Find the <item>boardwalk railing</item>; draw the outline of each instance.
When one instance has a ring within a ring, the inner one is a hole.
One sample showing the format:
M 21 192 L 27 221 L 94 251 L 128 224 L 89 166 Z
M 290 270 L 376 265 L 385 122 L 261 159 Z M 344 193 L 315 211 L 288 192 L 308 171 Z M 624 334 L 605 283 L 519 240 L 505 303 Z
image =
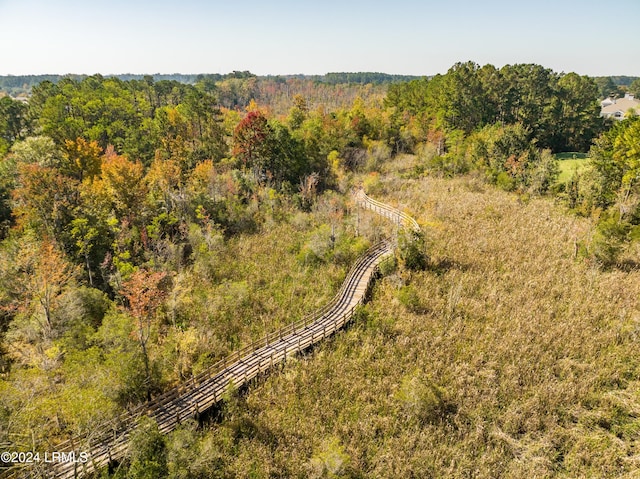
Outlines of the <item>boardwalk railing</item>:
M 344 326 L 353 316 L 356 308 L 364 302 L 367 290 L 381 262 L 393 252 L 391 243 L 384 241 L 375 245 L 356 261 L 336 295 L 321 309 L 250 344 L 211 366 L 203 372 L 152 400 L 96 429 L 86 436 L 74 438 L 56 447 L 56 451 L 69 453 L 89 452 L 89 460 L 85 463 L 72 461 L 49 464 L 36 463 L 29 469 L 12 469 L 2 478 L 27 477 L 40 477 L 68 479 L 84 476 L 126 455 L 130 437 L 142 416 L 153 417 L 162 433 L 170 432 L 186 419 L 196 417 L 217 403 L 230 388 L 239 387 L 275 365 L 323 340 Z M 392 220 L 400 222 L 411 228 L 418 228 L 417 223 L 407 215 L 393 208 L 371 199 L 362 190 L 354 195 L 358 203 Z
M 414 231 L 420 231 L 420 227 L 414 218 L 402 211 L 393 207 L 375 200 L 366 195 L 363 189 L 358 189 L 354 194 L 354 199 L 356 203 L 365 208 L 369 209 L 390 220 Z

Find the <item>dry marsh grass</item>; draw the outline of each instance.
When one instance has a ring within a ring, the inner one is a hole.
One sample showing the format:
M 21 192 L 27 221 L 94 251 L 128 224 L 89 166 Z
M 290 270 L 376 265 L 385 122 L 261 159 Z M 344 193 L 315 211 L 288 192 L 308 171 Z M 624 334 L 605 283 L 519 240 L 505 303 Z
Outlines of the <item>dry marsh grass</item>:
M 220 477 L 514 477 L 636 477 L 640 468 L 640 365 L 638 347 L 640 336 L 640 272 L 602 272 L 574 257 L 575 240 L 590 232 L 590 222 L 566 214 L 549 199 L 519 200 L 516 196 L 489 188 L 472 178 L 400 180 L 389 174 L 380 183 L 378 199 L 410 211 L 424 227 L 428 241 L 430 269 L 417 273 L 397 272 L 381 280 L 354 325 L 300 359 L 289 362 L 281 371 L 227 404 L 223 422 L 197 436 L 213 452 Z

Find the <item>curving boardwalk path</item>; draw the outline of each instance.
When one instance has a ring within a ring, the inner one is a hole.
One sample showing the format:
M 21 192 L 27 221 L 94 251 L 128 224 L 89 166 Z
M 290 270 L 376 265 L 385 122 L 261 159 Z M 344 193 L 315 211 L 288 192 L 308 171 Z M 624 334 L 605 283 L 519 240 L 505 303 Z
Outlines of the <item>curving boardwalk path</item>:
M 373 211 L 380 215 L 405 228 L 413 230 L 415 232 L 420 232 L 420 227 L 416 220 L 407 214 L 393 207 L 375 200 L 366 195 L 363 189 L 359 188 L 353 195 L 355 202 L 362 207 Z
M 196 417 L 202 412 L 216 404 L 231 387 L 239 387 L 291 356 L 301 352 L 329 336 L 342 327 L 352 318 L 356 307 L 364 302 L 367 291 L 380 263 L 393 252 L 391 242 L 384 241 L 375 245 L 356 261 L 335 297 L 324 307 L 299 321 L 269 335 L 261 340 L 242 349 L 212 366 L 199 375 L 168 391 L 164 394 L 94 431 L 89 435 L 69 441 L 56 447 L 57 451 L 79 452 L 86 451 L 91 454 L 87 463 L 71 462 L 62 462 L 55 464 L 39 463 L 28 469 L 12 469 L 2 478 L 39 477 L 70 479 L 84 476 L 126 455 L 130 436 L 135 429 L 139 418 L 146 416 L 153 418 L 163 434 L 174 430 L 183 420 Z M 413 218 L 395 208 L 371 199 L 360 189 L 353 194 L 354 200 L 359 206 L 373 211 L 404 227 L 419 231 L 419 227 Z

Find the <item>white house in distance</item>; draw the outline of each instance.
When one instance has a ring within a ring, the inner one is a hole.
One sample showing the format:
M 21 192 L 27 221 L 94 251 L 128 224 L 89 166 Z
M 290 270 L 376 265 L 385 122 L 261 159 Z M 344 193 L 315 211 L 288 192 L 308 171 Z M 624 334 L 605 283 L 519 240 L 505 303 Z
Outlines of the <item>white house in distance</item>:
M 640 101 L 635 99 L 634 95 L 627 93 L 622 99 L 608 98 L 601 102 L 601 116 L 607 118 L 613 118 L 617 120 L 623 120 L 626 116 L 627 112 L 632 109 L 638 115 L 640 115 Z

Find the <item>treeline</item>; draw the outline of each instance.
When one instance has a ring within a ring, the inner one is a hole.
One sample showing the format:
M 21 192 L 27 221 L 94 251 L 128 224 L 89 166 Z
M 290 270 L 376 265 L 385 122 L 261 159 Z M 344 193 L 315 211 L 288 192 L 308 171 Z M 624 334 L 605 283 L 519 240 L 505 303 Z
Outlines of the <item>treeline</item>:
M 338 84 L 348 84 L 352 83 L 359 84 L 368 84 L 379 85 L 403 82 L 411 81 L 420 77 L 415 75 L 405 75 L 389 74 L 377 72 L 332 72 L 324 75 L 307 75 L 303 74 L 285 75 L 270 75 L 257 77 L 263 79 L 284 82 L 291 79 L 304 80 L 310 80 L 317 83 Z
M 211 83 L 220 82 L 230 78 L 241 79 L 256 78 L 259 84 L 263 82 L 267 84 L 274 83 L 281 84 L 296 80 L 313 84 L 342 85 L 372 85 L 376 86 L 407 82 L 421 78 L 420 76 L 389 74 L 377 72 L 333 72 L 322 75 L 275 75 L 257 76 L 248 71 L 235 71 L 227 74 L 153 74 L 149 75 L 137 74 L 127 74 L 105 75 L 125 81 L 151 79 L 155 81 L 175 81 L 191 85 L 204 81 Z M 56 83 L 65 78 L 81 80 L 89 76 L 69 74 L 65 75 L 12 75 L 0 76 L 0 93 L 4 93 L 14 97 L 21 96 L 28 96 L 34 86 L 45 81 Z M 640 95 L 640 78 L 631 76 L 603 76 L 593 78 L 598 86 L 600 97 L 605 98 L 611 95 L 623 96 L 626 91 Z
M 630 86 L 634 82 L 640 79 L 640 77 L 632 76 L 621 75 L 619 76 L 615 76 L 595 77 L 593 78 L 597 81 L 604 78 L 610 80 L 616 85 L 621 86 Z
M 553 153 L 565 151 L 587 151 L 593 139 L 607 128 L 607 123 L 599 117 L 598 88 L 591 78 L 573 73 L 559 74 L 541 66 L 530 64 L 511 65 L 498 69 L 491 65 L 480 66 L 471 62 L 455 64 L 446 74 L 389 86 L 385 104 L 390 120 L 387 142 L 394 153 L 407 152 L 418 153 L 423 159 L 423 169 L 446 175 L 465 173 L 471 170 L 479 171 L 488 181 L 505 189 L 544 193 L 553 185 L 558 171 Z
M 332 185 L 331 163 L 355 168 L 398 153 L 417 153 L 425 158 L 424 167 L 449 175 L 479 169 L 490 181 L 508 189 L 527 189 L 542 193 L 551 187 L 557 168 L 551 154 L 564 151 L 588 151 L 593 140 L 608 127 L 599 116 L 598 87 L 593 79 L 572 73 L 562 75 L 538 65 L 510 65 L 499 69 L 467 62 L 454 65 L 446 74 L 389 85 L 386 97 L 379 86 L 317 84 L 309 80 L 276 78 L 261 80 L 247 72 L 236 72 L 225 78 L 200 76 L 193 86 L 173 80 L 155 81 L 150 77 L 125 81 L 99 75 L 79 80 L 67 78 L 55 83 L 47 81 L 35 86 L 28 106 L 4 97 L 0 105 L 0 153 L 6 153 L 14 142 L 36 134 L 51 139 L 61 154 L 71 158 L 79 140 L 92 143 L 103 153 L 110 146 L 114 152 L 149 168 L 154 161 L 175 160 L 185 176 L 205 159 L 251 170 L 255 177 L 269 178 L 275 188 L 294 192 L 302 178 L 315 172 L 321 185 Z M 1 217 L 9 222 L 8 192 Z M 76 171 L 73 176 L 81 182 L 86 172 Z M 253 144 L 241 146 L 246 136 Z
M 637 96 L 640 96 L 640 77 L 620 76 L 609 76 L 607 77 L 594 77 L 594 80 L 598 86 L 601 98 L 614 97 L 623 97 L 627 93 L 631 93 Z
M 56 82 L 61 79 L 61 75 L 27 75 L 17 76 L 9 75 L 7 76 L 0 76 L 0 91 L 12 96 L 26 95 L 30 92 L 32 87 L 44 81 Z
M 151 77 L 126 81 L 97 75 L 80 80 L 66 78 L 56 83 L 46 81 L 35 86 L 28 105 L 3 97 L 0 102 L 0 154 L 6 153 L 15 142 L 36 135 L 49 139 L 68 164 L 61 170 L 82 183 L 93 160 L 83 158 L 85 145 L 94 145 L 101 156 L 108 149 L 149 169 L 154 162 L 173 160 L 185 176 L 205 160 L 226 164 L 225 169 L 248 168 L 256 178 L 268 178 L 277 189 L 294 192 L 302 178 L 313 173 L 319 175 L 319 185 L 330 185 L 335 180 L 329 173 L 332 163 L 355 168 L 401 152 L 424 155 L 426 167 L 449 175 L 479 168 L 489 180 L 508 189 L 530 189 L 543 193 L 553 182 L 555 166 L 548 152 L 588 151 L 592 141 L 608 126 L 599 116 L 598 87 L 592 79 L 572 73 L 559 74 L 538 65 L 513 65 L 498 69 L 469 62 L 454 65 L 446 74 L 389 85 L 386 98 L 378 87 L 357 85 L 351 89 L 291 78 L 262 81 L 247 72 L 236 72 L 225 78 L 201 76 L 193 86 L 173 80 L 154 81 Z M 11 220 L 11 186 L 6 186 L 0 215 L 7 225 Z
M 311 109 L 321 106 L 327 110 L 332 110 L 349 107 L 358 97 L 368 104 L 380 103 L 386 94 L 386 82 L 364 83 L 355 81 L 350 83 L 338 83 L 323 81 L 321 77 L 311 77 L 302 75 L 258 77 L 246 71 L 223 75 L 215 74 L 183 75 L 129 75 L 107 76 L 103 78 L 114 78 L 126 82 L 171 82 L 194 86 L 213 94 L 219 107 L 241 110 L 246 108 L 252 100 L 266 106 L 272 114 L 285 117 L 296 95 L 303 95 Z M 9 77 L 12 83 L 20 86 L 3 86 L 0 80 L 0 96 L 3 91 L 14 97 L 28 98 L 41 82 L 56 84 L 68 80 L 79 82 L 89 77 L 83 76 L 67 76 L 63 77 L 53 75 L 49 76 L 37 76 L 26 82 L 24 77 Z
M 334 73 L 328 73 L 322 76 L 314 76 L 311 78 L 315 81 L 332 84 L 356 83 L 359 84 L 390 84 L 410 81 L 419 77 L 412 75 L 397 75 L 374 72 L 360 72 L 352 73 L 336 72 Z
M 284 83 L 292 79 L 301 80 L 332 85 L 344 84 L 375 85 L 383 85 L 411 80 L 418 77 L 407 75 L 396 75 L 374 72 L 340 73 L 328 73 L 324 75 L 276 75 L 258 76 L 248 71 L 235 71 L 227 74 L 181 74 L 177 73 L 171 74 L 127 74 L 105 75 L 105 77 L 114 78 L 124 81 L 138 80 L 151 80 L 156 82 L 165 81 L 173 81 L 190 85 L 203 81 L 216 83 L 230 78 L 241 79 L 255 78 L 260 81 Z M 29 95 L 33 87 L 45 81 L 57 83 L 66 78 L 81 81 L 90 75 L 67 74 L 69 75 L 14 75 L 0 76 L 0 91 L 14 97 Z
M 4 97 L 0 103 L 0 153 L 8 155 L 4 163 L 1 215 L 6 225 L 17 223 L 43 226 L 70 252 L 76 249 L 70 236 L 71 222 L 78 218 L 83 196 L 76 193 L 83 183 L 93 186 L 112 159 L 114 168 L 127 170 L 127 181 L 142 180 L 145 174 L 157 168 L 176 177 L 162 182 L 180 190 L 197 169 L 208 168 L 228 178 L 235 186 L 229 187 L 246 201 L 251 194 L 242 171 L 248 172 L 257 186 L 268 185 L 282 191 L 296 194 L 301 181 L 312 174 L 321 187 L 333 184 L 336 177 L 328 159 L 331 152 L 334 163 L 360 160 L 356 150 L 366 148 L 365 142 L 382 139 L 384 126 L 360 101 L 355 101 L 351 108 L 330 112 L 320 109 L 311 111 L 304 97 L 296 96 L 287 116 L 279 120 L 252 103 L 244 113 L 220 106 L 225 96 L 224 82 L 211 88 L 204 80 L 193 86 L 174 81 L 130 80 L 94 76 L 78 81 L 67 78 L 58 83 L 44 82 L 35 87 L 28 106 Z M 222 212 L 230 207 L 229 198 L 217 197 L 202 212 L 214 222 L 236 231 L 239 219 Z M 58 188 L 57 183 L 64 186 L 58 196 L 63 204 L 36 204 L 35 198 Z M 94 270 L 103 259 L 106 249 L 91 247 L 94 257 L 88 264 Z M 126 211 L 134 212 L 133 198 L 128 196 Z M 179 192 L 165 191 L 164 200 L 175 197 Z M 165 205 L 166 211 L 175 212 L 177 205 Z M 103 224 L 99 229 L 102 241 L 106 238 Z M 250 86 L 252 78 L 238 80 Z M 251 103 L 253 97 L 247 96 L 242 103 Z M 55 211 L 60 216 L 54 221 L 50 216 Z M 114 195 L 121 186 L 110 191 Z M 171 165 L 171 172 L 162 169 Z M 130 192 L 136 188 L 126 185 Z
M 65 75 L 12 75 L 0 76 L 0 92 L 4 92 L 15 97 L 19 95 L 30 95 L 32 88 L 43 82 L 57 83 L 65 79 L 70 79 L 76 81 L 81 81 L 91 75 L 71 74 Z M 223 80 L 227 78 L 246 78 L 255 76 L 248 71 L 235 71 L 228 74 L 181 74 L 177 73 L 171 74 L 128 74 L 104 75 L 110 78 L 116 78 L 123 81 L 138 80 L 153 81 L 157 82 L 164 81 L 173 81 L 192 85 L 200 81 L 205 80 L 214 82 Z
M 490 125 L 511 125 L 520 124 L 528 133 L 530 140 L 535 140 L 539 148 L 548 148 L 555 152 L 562 151 L 587 151 L 592 139 L 602 130 L 602 122 L 599 118 L 598 92 L 594 81 L 588 77 L 571 73 L 564 75 L 538 65 L 510 65 L 497 69 L 491 65 L 482 66 L 470 62 L 457 64 L 444 75 L 437 75 L 429 80 L 423 79 L 389 87 L 387 105 L 394 107 L 403 114 L 407 112 L 417 118 L 426 130 L 425 135 L 441 130 L 445 131 L 458 130 L 466 135 Z

